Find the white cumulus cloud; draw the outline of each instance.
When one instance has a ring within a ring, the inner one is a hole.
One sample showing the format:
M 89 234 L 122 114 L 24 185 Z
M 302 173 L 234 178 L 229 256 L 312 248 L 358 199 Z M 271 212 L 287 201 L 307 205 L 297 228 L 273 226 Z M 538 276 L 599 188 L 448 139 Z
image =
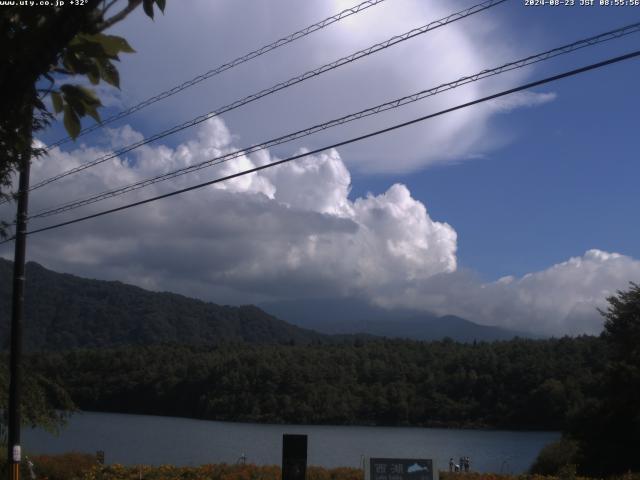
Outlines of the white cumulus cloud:
M 156 289 L 167 289 L 219 301 L 249 301 L 262 297 L 278 297 L 301 294 L 358 294 L 393 283 L 403 283 L 456 269 L 456 233 L 450 225 L 432 220 L 423 204 L 413 198 L 406 187 L 395 183 L 385 193 L 349 200 L 351 177 L 336 149 L 322 154 L 304 157 L 298 161 L 134 209 L 30 237 L 30 258 L 54 269 L 126 281 Z M 234 150 L 232 136 L 221 119 L 214 119 L 201 126 L 196 137 L 172 149 L 166 146 L 147 146 L 125 159 L 113 159 L 106 164 L 63 179 L 32 193 L 31 212 L 198 162 Z M 207 169 L 126 195 L 128 202 L 277 160 L 268 151 L 253 156 L 239 158 L 216 169 Z M 38 159 L 33 166 L 33 183 L 60 170 L 66 170 L 108 152 L 97 148 L 81 147 L 68 153 L 55 148 L 49 157 Z M 109 133 L 113 144 L 137 135 L 130 127 Z M 123 202 L 119 199 L 88 206 L 81 214 L 91 213 Z M 35 227 L 80 215 L 79 211 L 31 223 Z
M 331 150 L 280 166 L 139 207 L 29 237 L 29 258 L 57 271 L 69 272 L 94 278 L 115 279 L 157 290 L 169 290 L 221 303 L 247 303 L 275 299 L 355 296 L 391 308 L 401 307 L 461 316 L 481 323 L 501 325 L 518 330 L 557 335 L 599 332 L 603 323 L 595 307 L 605 307 L 605 298 L 640 278 L 640 261 L 627 256 L 593 249 L 580 256 L 519 278 L 508 276 L 487 284 L 470 272 L 457 269 L 457 233 L 451 225 L 431 218 L 425 205 L 414 198 L 406 186 L 395 183 L 383 192 L 350 199 L 351 176 L 338 150 Z M 196 135 L 175 147 L 147 145 L 124 158 L 117 158 L 32 192 L 31 212 L 206 160 L 237 149 L 235 138 L 221 119 L 213 119 L 200 126 Z M 91 213 L 278 160 L 272 152 L 264 151 L 209 169 L 205 169 L 57 217 L 31 221 L 32 229 Z M 103 155 L 122 142 L 140 136 L 130 126 L 105 133 L 106 144 L 101 147 L 80 146 L 68 152 L 56 148 L 33 163 L 33 183 Z M 10 259 L 12 244 L 6 244 L 0 254 Z M 2 218 L 10 218 L 11 206 L 2 206 Z
M 630 281 L 638 282 L 640 278 L 640 261 L 624 255 L 593 249 L 578 257 L 574 257 L 541 271 L 527 274 L 519 278 L 511 276 L 502 278 L 495 282 L 483 283 L 470 272 L 457 272 L 451 275 L 437 275 L 392 297 L 381 295 L 377 296 L 377 303 L 388 306 L 406 306 L 446 314 L 454 314 L 486 324 L 496 324 L 525 332 L 540 333 L 551 335 L 597 333 L 602 330 L 603 320 L 597 309 L 606 309 L 606 298 L 628 288 Z

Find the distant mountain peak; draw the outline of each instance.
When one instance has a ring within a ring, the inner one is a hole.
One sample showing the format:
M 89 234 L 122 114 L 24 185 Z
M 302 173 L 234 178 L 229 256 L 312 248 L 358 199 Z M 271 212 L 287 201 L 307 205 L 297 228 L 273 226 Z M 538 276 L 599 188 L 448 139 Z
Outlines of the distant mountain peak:
M 453 315 L 442 316 L 411 310 L 387 310 L 357 299 L 316 299 L 266 303 L 261 305 L 223 306 L 168 292 L 153 292 L 117 281 L 92 280 L 69 274 L 57 273 L 35 262 L 28 262 L 25 302 L 25 345 L 28 350 L 48 350 L 170 343 L 211 345 L 229 341 L 262 344 L 303 344 L 352 341 L 354 336 L 363 339 L 374 336 L 430 341 L 448 338 L 462 342 L 506 340 L 529 335 L 493 326 L 480 325 Z M 0 339 L 6 344 L 10 314 L 12 262 L 0 258 L 0 316 L 8 320 L 0 322 Z
M 262 308 L 291 323 L 327 334 L 368 334 L 396 338 L 430 341 L 448 338 L 461 342 L 509 340 L 515 337 L 531 338 L 531 335 L 491 325 L 481 325 L 454 315 L 439 316 L 432 313 L 406 309 L 390 310 L 374 306 L 363 300 L 346 298 L 300 300 L 264 303 L 260 304 Z

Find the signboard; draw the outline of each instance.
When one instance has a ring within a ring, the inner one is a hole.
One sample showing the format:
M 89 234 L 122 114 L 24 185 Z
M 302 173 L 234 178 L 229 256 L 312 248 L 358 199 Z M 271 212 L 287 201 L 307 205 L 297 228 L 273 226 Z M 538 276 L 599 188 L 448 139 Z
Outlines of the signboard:
M 307 457 L 307 435 L 283 434 L 283 441 L 282 470 L 282 480 L 305 480 L 306 475 Z
M 437 476 L 434 473 L 433 459 L 410 459 L 388 458 L 370 458 L 369 465 L 369 480 L 437 480 Z

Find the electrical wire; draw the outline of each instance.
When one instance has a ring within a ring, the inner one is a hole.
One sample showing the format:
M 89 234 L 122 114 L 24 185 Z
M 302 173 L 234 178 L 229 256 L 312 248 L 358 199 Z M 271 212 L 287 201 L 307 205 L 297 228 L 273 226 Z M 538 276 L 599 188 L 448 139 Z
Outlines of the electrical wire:
M 381 104 L 323 123 L 235 151 L 192 165 L 100 193 L 87 198 L 65 203 L 56 207 L 34 213 L 28 219 L 42 218 L 58 214 L 107 199 L 112 198 L 170 179 L 229 161 L 233 159 L 288 142 L 340 125 L 412 103 L 458 87 L 473 82 L 540 62 L 587 47 L 622 37 L 634 33 L 640 32 L 640 22 L 639 22 L 565 45 L 517 60 L 492 69 L 485 69 L 478 73 L 463 77 L 453 82 L 447 83 Z
M 212 118 L 311 78 L 315 77 L 344 65 L 365 57 L 417 36 L 501 4 L 508 0 L 488 0 L 486 1 L 432 22 L 422 27 L 416 28 L 369 47 L 297 76 L 256 93 L 250 95 L 218 109 L 168 129 L 94 160 L 41 181 L 30 187 L 30 191 L 40 188 L 53 182 L 122 155 L 149 143 L 194 126 Z
M 380 3 L 386 0 L 367 0 L 353 7 L 344 10 L 334 15 L 277 40 L 267 45 L 261 47 L 231 61 L 214 68 L 181 84 L 147 99 L 135 105 L 106 118 L 98 123 L 80 130 L 79 137 L 101 128 L 108 124 L 112 123 L 159 101 L 174 95 L 186 89 L 225 71 L 254 59 L 276 49 L 324 28 L 343 19 L 360 12 Z M 47 147 L 49 149 L 66 143 L 74 139 L 68 136 L 58 140 Z
M 27 235 L 48 231 L 138 206 L 229 180 L 253 173 L 311 155 L 377 136 L 392 131 L 455 111 L 504 96 L 596 69 L 626 60 L 640 56 L 640 49 L 630 53 L 612 58 L 529 83 L 469 102 L 420 117 L 379 130 L 290 157 L 202 183 L 125 205 L 71 220 L 40 228 L 26 232 Z M 0 244 L 6 243 L 15 238 L 10 238 L 1 242 Z

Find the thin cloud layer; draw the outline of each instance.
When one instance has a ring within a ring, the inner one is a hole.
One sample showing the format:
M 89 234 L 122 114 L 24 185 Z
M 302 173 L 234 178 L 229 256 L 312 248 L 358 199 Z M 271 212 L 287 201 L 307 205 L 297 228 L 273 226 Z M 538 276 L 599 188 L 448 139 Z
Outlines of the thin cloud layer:
M 227 116 L 226 120 L 245 146 L 341 116 L 470 75 L 534 53 L 528 46 L 515 44 L 502 6 L 498 6 L 407 41 L 240 108 Z M 300 3 L 283 0 L 273 0 L 250 9 L 240 8 L 236 2 L 215 2 L 195 0 L 186 8 L 173 9 L 151 25 L 140 12 L 116 27 L 116 32 L 128 38 L 138 53 L 123 58 L 121 75 L 128 96 L 124 103 L 133 104 L 305 26 L 353 5 L 358 2 L 311 0 Z M 296 42 L 204 82 L 141 112 L 139 119 L 151 133 L 210 111 L 330 62 L 468 7 L 472 3 L 428 2 L 416 0 L 394 0 L 382 3 Z M 529 93 L 488 106 L 468 108 L 343 150 L 349 168 L 368 173 L 404 173 L 419 170 L 430 165 L 477 157 L 512 137 L 491 121 L 495 116 L 515 108 L 543 104 L 554 99 L 554 95 Z M 412 105 L 336 129 L 329 130 L 307 142 L 306 147 L 315 148 L 441 110 L 510 88 L 531 76 L 533 68 L 511 72 L 445 92 Z M 168 68 L 167 58 L 181 60 Z

